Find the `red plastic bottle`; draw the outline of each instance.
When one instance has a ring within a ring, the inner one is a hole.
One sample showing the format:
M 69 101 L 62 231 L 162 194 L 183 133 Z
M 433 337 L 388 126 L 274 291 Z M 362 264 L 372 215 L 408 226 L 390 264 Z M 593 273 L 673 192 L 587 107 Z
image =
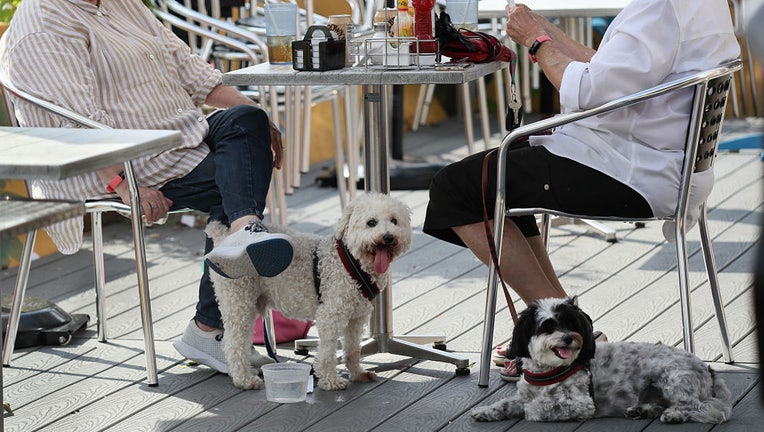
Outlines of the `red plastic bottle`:
M 434 39 L 433 30 L 433 24 L 432 20 L 433 14 L 432 10 L 435 4 L 435 0 L 411 0 L 415 11 L 414 24 L 414 34 L 418 40 L 430 41 Z M 427 53 L 432 53 L 436 51 L 436 46 L 434 42 L 419 42 L 420 52 Z

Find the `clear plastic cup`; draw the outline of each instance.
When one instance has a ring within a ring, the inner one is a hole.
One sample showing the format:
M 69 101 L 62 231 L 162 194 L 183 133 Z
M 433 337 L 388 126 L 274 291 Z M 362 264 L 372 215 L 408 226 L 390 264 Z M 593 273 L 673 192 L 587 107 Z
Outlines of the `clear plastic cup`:
M 304 363 L 272 363 L 261 366 L 265 384 L 266 398 L 269 402 L 288 403 L 300 402 L 306 400 L 308 380 L 310 376 L 311 365 Z
M 266 3 L 264 7 L 265 12 L 266 32 L 266 42 L 268 49 L 269 62 L 277 64 L 290 64 L 292 61 L 292 54 L 291 43 L 296 39 L 297 23 L 297 4 L 291 3 Z
M 446 0 L 446 11 L 450 17 L 453 24 L 457 29 L 461 28 L 465 28 L 473 31 L 477 30 L 478 18 L 478 0 Z

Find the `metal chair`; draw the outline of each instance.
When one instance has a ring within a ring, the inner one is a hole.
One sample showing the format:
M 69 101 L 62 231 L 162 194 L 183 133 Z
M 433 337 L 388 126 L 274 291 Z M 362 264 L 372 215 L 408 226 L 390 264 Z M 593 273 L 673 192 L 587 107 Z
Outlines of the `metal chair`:
M 690 305 L 690 294 L 686 237 L 686 220 L 693 174 L 711 169 L 717 151 L 719 134 L 724 117 L 728 93 L 734 73 L 742 68 L 742 61 L 738 59 L 710 70 L 704 71 L 630 95 L 618 99 L 592 109 L 560 115 L 521 127 L 507 135 L 503 140 L 498 153 L 497 189 L 494 219 L 494 237 L 497 253 L 501 251 L 504 217 L 542 214 L 542 233 L 545 243 L 548 233 L 549 215 L 554 215 L 584 219 L 638 222 L 649 220 L 672 221 L 675 225 L 675 241 L 679 278 L 679 291 L 683 329 L 684 348 L 690 352 L 694 352 L 694 339 Z M 543 208 L 521 208 L 505 209 L 506 156 L 509 144 L 519 138 L 638 103 L 654 97 L 689 87 L 695 90 L 686 142 L 679 194 L 675 212 L 669 216 L 642 219 L 571 214 Z M 710 236 L 708 232 L 705 201 L 701 206 L 698 223 L 705 263 L 722 340 L 722 348 L 725 361 L 733 362 L 723 303 L 721 297 Z M 499 282 L 495 267 L 491 262 L 489 269 L 479 381 L 480 386 L 487 386 L 492 350 L 497 287 Z
M 102 200 L 86 204 L 86 212 L 92 213 L 95 278 L 96 282 L 96 305 L 98 321 L 98 341 L 106 342 L 105 312 L 104 303 L 105 297 L 103 293 L 105 277 L 104 272 L 101 227 L 101 213 L 105 211 L 120 211 L 128 213 L 131 217 L 142 324 L 145 347 L 147 382 L 148 386 L 157 386 L 158 382 L 153 327 L 143 231 L 142 214 L 140 208 L 140 200 L 131 162 L 127 161 L 123 166 L 131 197 L 130 205 L 108 200 Z M 27 285 L 36 234 L 35 230 L 27 235 L 19 266 L 2 354 L 3 365 L 10 366 L 23 301 Z M 9 97 L 9 94 L 61 117 L 82 127 L 98 129 L 108 129 L 109 127 L 74 112 L 38 98 L 15 87 L 0 67 L 0 87 L 6 95 L 5 99 L 8 105 L 8 111 L 15 125 L 15 120 Z

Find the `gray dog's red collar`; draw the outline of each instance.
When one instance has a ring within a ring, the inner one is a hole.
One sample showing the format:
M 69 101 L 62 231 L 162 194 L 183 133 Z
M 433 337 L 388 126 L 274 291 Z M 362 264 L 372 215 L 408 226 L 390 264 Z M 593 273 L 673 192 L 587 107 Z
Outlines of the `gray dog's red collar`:
M 539 386 L 545 386 L 558 383 L 563 381 L 586 367 L 586 365 L 582 363 L 575 363 L 565 367 L 559 367 L 543 373 L 534 373 L 527 370 L 528 369 L 523 369 L 523 376 L 526 382 L 532 385 Z

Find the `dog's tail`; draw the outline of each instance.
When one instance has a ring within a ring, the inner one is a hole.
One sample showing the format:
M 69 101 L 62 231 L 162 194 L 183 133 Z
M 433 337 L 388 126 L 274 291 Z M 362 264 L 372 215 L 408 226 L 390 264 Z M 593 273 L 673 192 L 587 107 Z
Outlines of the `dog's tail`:
M 698 422 L 719 424 L 724 422 L 730 418 L 732 409 L 731 393 L 722 379 L 716 375 L 715 371 L 709 367 L 708 369 L 711 376 L 712 384 L 713 384 L 711 397 L 704 401 L 700 401 L 697 411 L 690 412 L 690 420 Z

